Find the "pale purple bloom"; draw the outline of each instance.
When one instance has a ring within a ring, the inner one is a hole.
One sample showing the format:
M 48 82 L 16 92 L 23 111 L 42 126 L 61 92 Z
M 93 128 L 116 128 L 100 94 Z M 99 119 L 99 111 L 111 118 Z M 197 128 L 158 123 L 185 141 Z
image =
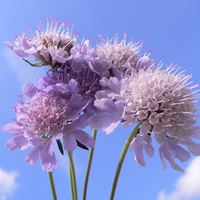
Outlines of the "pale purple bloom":
M 196 117 L 195 113 L 197 109 L 195 105 L 197 97 L 195 92 L 190 91 L 198 85 L 190 87 L 188 81 L 192 76 L 185 76 L 182 72 L 177 74 L 176 66 L 170 66 L 165 70 L 161 70 L 161 64 L 154 70 L 154 64 L 148 57 L 144 57 L 138 60 L 136 69 L 132 70 L 131 75 L 127 74 L 124 78 L 118 79 L 114 77 L 108 79 L 104 77 L 100 82 L 103 88 L 102 90 L 96 93 L 96 97 L 95 106 L 101 111 L 88 120 L 90 127 L 99 129 L 108 126 L 105 117 L 110 123 L 121 122 L 124 127 L 126 127 L 138 122 L 140 123 L 139 128 L 139 132 L 130 145 L 130 149 L 135 151 L 135 159 L 141 166 L 145 166 L 145 162 L 143 152 L 143 148 L 147 155 L 152 157 L 154 153 L 154 149 L 151 143 L 152 141 L 151 136 L 153 136 L 160 145 L 159 154 L 163 164 L 163 167 L 166 168 L 166 164 L 164 158 L 168 160 L 171 166 L 176 170 L 183 171 L 183 169 L 176 164 L 174 158 L 179 159 L 182 163 L 189 159 L 191 153 L 195 155 L 200 155 L 200 144 L 195 143 L 191 138 L 199 138 L 200 132 L 199 126 L 193 126 L 196 122 Z M 113 105 L 117 105 L 122 104 L 120 111 L 116 116 L 116 109 L 112 109 Z M 94 120 L 99 119 L 101 115 L 103 116 L 101 120 L 102 125 Z M 180 145 L 184 145 L 188 147 L 189 152 L 182 148 Z M 109 133 L 114 130 L 110 129 Z M 109 114 L 109 121 L 107 116 Z
M 69 23 L 65 21 L 60 21 L 60 23 L 58 19 L 54 19 L 53 18 L 51 22 L 47 17 L 47 25 L 46 30 L 43 26 L 41 21 L 39 24 L 39 27 L 33 36 L 32 31 L 30 33 L 28 30 L 28 36 L 24 33 L 21 35 L 15 35 L 15 46 L 7 41 L 6 42 L 7 46 L 11 48 L 17 55 L 23 58 L 29 57 L 31 54 L 39 63 L 31 63 L 26 60 L 30 65 L 37 66 L 50 65 L 51 69 L 56 69 L 60 68 L 64 69 L 69 67 L 73 69 L 74 72 L 81 72 L 84 65 L 90 66 L 92 70 L 96 73 L 103 72 L 108 69 L 107 62 L 103 62 L 98 59 L 98 55 L 96 50 L 90 46 L 89 40 L 83 40 L 81 44 L 77 42 L 77 33 L 72 37 L 72 31 L 70 30 L 73 24 Z
M 101 78 L 101 76 L 91 70 L 87 65 L 87 63 L 85 63 L 81 68 L 79 72 L 74 72 L 74 70 L 70 67 L 63 70 L 48 70 L 46 76 L 44 76 L 38 80 L 40 88 L 46 91 L 48 90 L 48 92 L 49 92 L 51 88 L 53 92 L 56 89 L 57 85 L 64 84 L 62 85 L 67 84 L 68 86 L 68 91 L 65 91 L 65 92 L 64 96 L 68 96 L 71 91 L 75 92 L 83 97 L 83 99 L 88 101 L 88 104 L 87 109 L 89 105 L 90 106 L 94 107 L 94 105 L 95 95 L 97 91 L 101 90 L 102 87 L 99 82 Z M 56 91 L 62 96 L 62 92 Z M 92 112 L 91 110 L 88 112 Z M 61 90 L 61 87 L 57 87 L 60 88 Z
M 138 73 L 134 72 L 121 81 L 121 94 L 125 99 L 125 103 L 126 103 L 124 115 L 122 121 L 122 125 L 127 126 L 139 121 L 141 122 L 140 127 L 140 132 L 145 138 L 155 134 L 156 141 L 160 144 L 159 154 L 163 164 L 163 167 L 166 168 L 166 164 L 163 158 L 164 157 L 168 160 L 171 166 L 177 170 L 182 171 L 184 170 L 175 163 L 174 158 L 178 159 L 182 162 L 184 162 L 190 158 L 190 153 L 178 145 L 182 144 L 187 146 L 190 152 L 196 155 L 200 155 L 200 144 L 197 144 L 191 140 L 192 135 L 196 133 L 193 131 L 197 129 L 192 125 L 196 122 L 195 118 L 196 106 L 195 107 L 196 97 L 195 92 L 191 92 L 192 89 L 198 86 L 188 87 L 189 84 L 187 83 L 191 76 L 186 76 L 182 73 L 175 74 L 177 71 L 176 67 L 171 65 L 165 70 L 161 70 L 159 65 L 155 71 L 151 69 L 146 70 L 140 69 Z M 140 133 L 133 141 L 130 148 L 134 150 L 136 154 L 136 160 L 140 165 L 144 165 L 145 163 L 143 159 L 138 159 L 138 154 L 143 155 L 141 146 L 144 145 L 144 139 L 139 141 Z M 148 156 L 147 149 L 146 152 Z
M 140 49 L 143 45 L 143 43 L 140 44 L 140 42 L 136 43 L 134 43 L 131 41 L 127 43 L 127 36 L 128 35 L 124 34 L 124 39 L 121 41 L 119 41 L 119 39 L 117 36 L 117 35 L 112 39 L 107 41 L 101 38 L 100 37 L 100 42 L 101 43 L 97 44 L 97 52 L 100 60 L 106 60 L 110 62 L 114 65 L 121 70 L 126 70 L 126 62 L 128 61 L 132 67 L 133 68 L 135 68 L 135 66 L 139 58 L 138 54 L 140 51 Z
M 54 153 L 54 145 L 52 139 L 59 140 L 63 138 L 64 150 L 73 151 L 77 146 L 77 141 L 86 146 L 90 147 L 94 147 L 94 139 L 85 132 L 81 130 L 87 126 L 87 119 L 95 112 L 90 109 L 92 100 L 92 90 L 90 90 L 90 86 L 84 89 L 80 87 L 81 84 L 74 79 L 68 79 L 69 77 L 67 73 L 50 70 L 48 71 L 49 76 L 43 76 L 43 78 L 39 80 L 40 88 L 36 88 L 32 83 L 29 83 L 24 86 L 24 92 L 29 99 L 27 102 L 20 101 L 14 106 L 14 110 L 17 116 L 16 122 L 5 125 L 2 129 L 3 131 L 7 131 L 11 134 L 15 135 L 15 137 L 7 142 L 7 146 L 8 150 L 15 150 L 17 147 L 23 150 L 29 147 L 33 148 L 27 156 L 25 161 L 29 164 L 35 164 L 40 159 L 43 171 L 51 171 L 57 168 L 57 162 Z M 89 96 L 86 96 L 88 92 Z
M 45 65 L 49 65 L 53 68 L 57 68 L 62 66 L 67 60 L 71 59 L 70 50 L 74 45 L 76 41 L 76 38 L 72 36 L 70 31 L 71 23 L 70 24 L 64 21 L 59 21 L 58 19 L 54 19 L 51 21 L 47 17 L 47 25 L 46 30 L 40 21 L 39 26 L 34 35 L 32 32 L 32 27 L 30 31 L 27 36 L 24 32 L 22 35 L 15 35 L 15 45 L 12 44 L 6 41 L 7 46 L 11 48 L 17 55 L 23 58 L 27 57 L 31 55 L 40 63 L 36 63 L 35 66 Z
M 99 73 L 105 72 L 104 73 L 104 77 L 112 76 L 110 77 L 114 76 L 116 77 L 113 71 L 117 69 L 123 73 L 123 75 L 129 73 L 133 70 L 138 70 L 140 68 L 148 69 L 151 65 L 154 65 L 154 61 L 151 59 L 149 59 L 149 55 L 145 55 L 141 59 L 139 55 L 140 50 L 144 43 L 145 42 L 135 42 L 131 41 L 127 43 L 127 34 L 124 34 L 124 39 L 120 41 L 116 34 L 111 40 L 107 40 L 107 41 L 101 38 L 99 39 L 100 41 L 101 42 L 96 44 L 97 48 L 98 61 L 97 59 L 92 61 L 90 65 L 91 68 L 95 71 Z M 100 67 L 103 66 L 105 67 Z

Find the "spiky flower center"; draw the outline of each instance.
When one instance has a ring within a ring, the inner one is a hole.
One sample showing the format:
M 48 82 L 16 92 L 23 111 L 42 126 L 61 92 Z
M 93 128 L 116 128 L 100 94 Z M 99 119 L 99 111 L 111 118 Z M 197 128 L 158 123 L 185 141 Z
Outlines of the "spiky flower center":
M 66 113 L 66 109 L 68 102 L 67 100 L 58 98 L 46 93 L 38 92 L 32 99 L 31 101 L 25 103 L 24 106 L 22 103 L 20 110 L 23 114 L 23 117 L 18 120 L 23 126 L 24 127 L 28 128 L 31 132 L 38 136 L 42 136 L 43 135 L 48 136 L 49 134 L 53 135 L 58 133 L 58 125 L 62 125 L 67 123 L 68 117 Z
M 48 49 L 51 47 L 53 47 L 57 49 L 61 48 L 62 49 L 65 51 L 67 51 L 70 56 L 70 50 L 73 46 L 74 41 L 71 37 L 70 35 L 66 35 L 58 33 L 52 32 L 48 32 L 46 33 L 41 37 L 43 37 L 42 39 L 42 43 L 45 48 Z
M 132 67 L 135 68 L 135 66 L 139 58 L 138 54 L 139 52 L 139 50 L 143 44 L 137 45 L 140 43 L 136 43 L 128 42 L 130 43 L 126 44 L 126 38 L 120 42 L 118 39 L 118 37 L 113 37 L 115 38 L 108 41 L 103 40 L 99 40 L 102 42 L 101 43 L 97 45 L 97 53 L 100 59 L 109 61 L 121 70 L 127 68 L 124 66 L 126 62 L 129 62 Z
M 140 121 L 147 121 L 151 125 L 158 125 L 162 126 L 162 130 L 166 129 L 173 134 L 170 130 L 175 127 L 189 126 L 195 123 L 194 111 L 196 111 L 194 97 L 196 96 L 192 93 L 190 93 L 191 88 L 185 86 L 186 83 L 190 76 L 186 77 L 180 74 L 179 75 L 171 74 L 169 73 L 170 69 L 169 67 L 166 71 L 157 70 L 153 73 L 152 70 L 143 71 L 145 70 L 140 70 L 138 75 L 136 74 L 131 77 L 129 83 L 125 82 L 124 88 L 125 86 L 124 94 L 127 104 L 125 118 L 129 118 L 128 115 L 133 117 Z

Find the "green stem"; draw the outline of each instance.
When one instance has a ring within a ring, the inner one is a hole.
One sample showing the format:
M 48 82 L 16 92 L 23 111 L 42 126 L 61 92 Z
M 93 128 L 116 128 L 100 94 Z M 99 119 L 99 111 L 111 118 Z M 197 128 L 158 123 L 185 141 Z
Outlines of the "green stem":
M 69 163 L 69 168 L 70 180 L 70 184 L 71 192 L 72 200 L 76 200 L 78 199 L 77 195 L 77 191 L 76 178 L 74 164 L 73 162 L 72 151 L 68 151 Z
M 84 184 L 83 195 L 83 200 L 86 200 L 87 189 L 89 177 L 91 167 L 93 156 L 94 151 L 94 147 L 90 149 L 90 151 L 88 161 L 86 172 Z M 93 137 L 96 142 L 97 131 L 95 128 L 93 131 Z
M 138 132 L 140 123 L 139 122 L 135 128 L 134 128 L 126 142 L 122 151 L 118 164 L 115 174 L 115 175 L 112 187 L 110 196 L 110 200 L 113 200 L 114 198 L 116 188 L 119 176 L 123 162 L 127 152 L 130 145 L 130 144 L 135 136 Z
M 53 199 L 53 200 L 57 200 L 56 192 L 54 183 L 53 176 L 52 172 L 48 172 L 49 179 L 52 193 Z

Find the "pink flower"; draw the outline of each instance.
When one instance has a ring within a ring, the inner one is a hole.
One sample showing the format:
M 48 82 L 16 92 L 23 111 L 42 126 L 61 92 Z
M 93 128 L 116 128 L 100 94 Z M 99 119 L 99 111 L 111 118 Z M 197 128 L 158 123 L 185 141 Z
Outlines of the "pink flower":
M 141 60 L 139 54 L 140 50 L 144 43 L 140 41 L 136 43 L 131 40 L 132 41 L 127 42 L 127 34 L 124 34 L 124 39 L 120 41 L 119 40 L 119 39 L 116 34 L 111 40 L 107 40 L 107 41 L 99 37 L 100 43 L 96 43 L 97 49 L 98 60 L 95 60 L 91 62 L 91 68 L 96 71 L 102 73 L 100 72 L 103 72 L 98 70 L 98 66 L 104 65 L 104 69 L 101 67 L 99 68 L 105 70 L 103 71 L 109 70 L 109 72 L 111 76 L 115 76 L 116 70 L 117 69 L 123 73 L 123 74 L 128 73 L 129 73 L 133 70 L 139 71 L 139 68 L 144 68 L 146 69 L 152 65 L 154 65 L 154 61 L 151 59 L 149 59 L 149 55 L 144 55 Z M 95 65 L 97 61 L 99 65 Z M 109 76 L 107 75 L 105 74 L 105 76 Z
M 87 120 L 90 115 L 87 111 L 83 112 L 89 103 L 90 101 L 86 99 L 80 94 L 78 94 L 79 90 L 77 83 L 73 78 L 67 84 L 63 83 L 56 83 L 53 85 L 49 85 L 40 89 L 36 88 L 32 83 L 29 83 L 24 86 L 24 92 L 29 99 L 30 100 L 25 102 L 21 101 L 14 106 L 14 110 L 17 116 L 15 122 L 5 125 L 1 130 L 6 131 L 15 136 L 15 137 L 7 142 L 7 149 L 12 151 L 18 148 L 24 150 L 31 146 L 32 149 L 26 158 L 26 162 L 31 165 L 35 164 L 40 159 L 43 170 L 48 172 L 57 168 L 57 161 L 54 152 L 54 146 L 53 139 L 58 140 L 64 139 L 64 149 L 68 151 L 74 151 L 78 145 L 78 142 L 89 147 L 94 147 L 95 143 L 93 138 L 85 132 L 79 129 L 85 128 L 87 124 Z
M 47 17 L 47 25 L 46 30 L 42 27 L 42 22 L 39 23 L 39 27 L 36 31 L 34 36 L 31 28 L 31 33 L 28 32 L 28 36 L 24 33 L 21 35 L 15 35 L 15 45 L 12 44 L 6 41 L 7 46 L 11 48 L 17 55 L 23 58 L 27 57 L 31 55 L 36 58 L 39 63 L 33 64 L 34 66 L 49 65 L 54 68 L 62 66 L 65 62 L 71 58 L 70 54 L 70 50 L 73 46 L 76 41 L 76 39 L 72 37 L 70 30 L 71 25 L 64 21 L 59 23 L 59 19 L 53 19 L 51 22 Z
M 137 42 L 139 43 L 134 43 L 131 41 L 127 43 L 127 34 L 124 34 L 124 39 L 121 41 L 119 41 L 119 39 L 116 34 L 111 40 L 107 40 L 107 41 L 101 38 L 99 39 L 101 43 L 97 44 L 97 53 L 100 60 L 105 60 L 110 62 L 121 71 L 126 70 L 127 70 L 126 62 L 127 63 L 128 62 L 132 68 L 135 68 L 136 64 L 139 59 L 139 55 L 138 54 L 140 51 L 140 49 L 143 45 L 143 43 Z

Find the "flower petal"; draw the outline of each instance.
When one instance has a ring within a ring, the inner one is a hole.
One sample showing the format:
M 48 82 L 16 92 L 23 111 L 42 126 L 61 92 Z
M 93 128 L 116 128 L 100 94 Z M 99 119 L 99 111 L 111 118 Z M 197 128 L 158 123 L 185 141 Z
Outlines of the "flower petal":
M 39 148 L 37 147 L 35 148 L 33 148 L 26 157 L 25 160 L 29 165 L 34 165 L 39 159 Z
M 77 145 L 74 135 L 71 133 L 67 133 L 65 134 L 64 135 L 64 142 L 63 140 L 64 149 L 67 151 L 72 151 L 76 149 Z
M 75 129 L 73 133 L 74 137 L 80 142 L 86 146 L 89 147 L 93 147 L 95 146 L 95 142 L 93 138 L 93 137 L 90 136 L 90 135 L 83 131 L 78 129 Z
M 25 138 L 24 137 L 23 135 L 19 135 L 21 136 L 17 136 L 13 138 L 6 143 L 6 146 L 9 151 L 16 150 L 14 149 L 21 148 L 19 149 L 23 150 L 27 149 L 29 145 L 29 141 Z
M 58 165 L 55 154 L 54 155 L 54 151 L 53 153 L 49 153 L 49 149 L 47 148 L 43 148 L 40 153 L 40 159 L 42 167 L 43 170 L 47 172 L 50 172 L 56 169 Z

